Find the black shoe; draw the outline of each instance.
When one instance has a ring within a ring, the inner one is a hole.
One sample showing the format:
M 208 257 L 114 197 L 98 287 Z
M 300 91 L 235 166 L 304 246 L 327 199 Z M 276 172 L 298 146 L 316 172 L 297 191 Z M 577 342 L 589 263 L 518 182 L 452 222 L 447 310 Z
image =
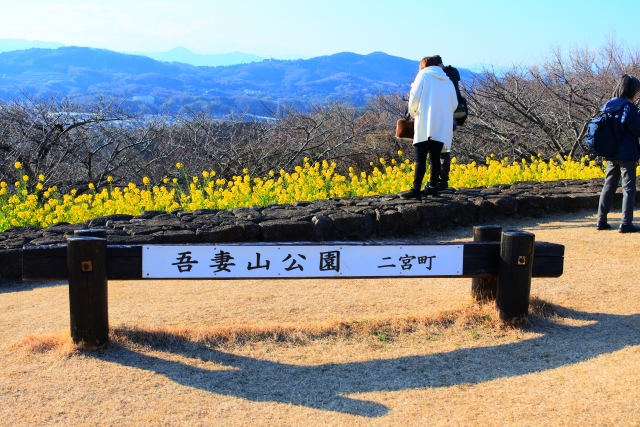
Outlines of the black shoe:
M 622 224 L 621 226 L 620 224 L 619 232 L 622 233 L 631 233 L 640 232 L 640 228 L 637 227 L 632 224 L 626 225 Z
M 432 196 L 433 197 L 437 197 L 437 195 L 438 191 L 436 187 L 426 186 L 425 186 L 423 190 L 421 192 L 424 197 Z
M 438 192 L 439 190 L 439 192 L 448 190 L 448 183 L 446 182 L 439 182 L 435 187 Z
M 443 184 L 439 183 L 435 188 L 435 190 L 439 193 L 453 193 L 456 191 L 452 188 L 448 187 L 448 184 L 446 183 Z
M 419 190 L 415 190 L 410 190 L 405 192 L 399 193 L 399 197 L 403 199 L 412 199 L 421 200 L 421 193 Z
M 604 230 L 611 229 L 611 225 L 606 222 L 598 222 L 597 225 L 597 230 Z

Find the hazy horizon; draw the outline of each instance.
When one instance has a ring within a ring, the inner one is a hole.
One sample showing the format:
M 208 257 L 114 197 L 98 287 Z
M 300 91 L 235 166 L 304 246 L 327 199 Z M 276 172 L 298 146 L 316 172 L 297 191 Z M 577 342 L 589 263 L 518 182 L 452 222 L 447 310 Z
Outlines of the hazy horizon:
M 175 51 L 179 55 L 184 52 L 204 58 L 231 58 L 235 56 L 240 56 L 255 57 L 256 61 L 240 60 L 231 60 L 226 63 L 213 65 L 216 66 L 235 65 L 261 61 L 265 59 L 290 60 L 303 60 L 315 58 L 313 56 L 299 55 L 278 55 L 266 57 L 256 55 L 250 52 L 238 52 L 240 51 L 217 53 L 198 53 L 182 46 L 177 46 L 166 51 L 142 52 L 114 51 L 125 54 L 146 56 L 160 61 L 169 62 L 181 62 L 192 65 L 199 66 L 211 66 L 211 64 L 197 64 L 198 61 L 189 60 L 185 59 L 181 61 L 177 57 L 174 59 L 165 59 L 161 56 L 168 55 Z M 73 45 L 64 45 L 59 43 L 39 40 L 7 39 L 0 39 L 0 53 L 31 48 L 49 48 L 54 49 L 60 47 L 73 47 Z M 500 69 L 503 66 L 497 64 L 479 63 L 474 64 L 452 64 L 459 68 L 465 69 L 475 72 L 479 72 L 484 67 L 493 65 Z M 5 49 L 6 43 L 19 45 L 30 43 L 41 46 L 24 47 L 13 49 Z M 321 56 L 330 56 L 344 52 L 335 52 L 327 55 L 318 55 Z M 420 59 L 412 58 L 403 58 L 417 61 Z M 78 47 L 93 47 L 87 46 L 75 46 Z M 366 55 L 375 52 L 370 52 L 363 55 Z M 398 56 L 384 53 L 393 56 Z
M 218 54 L 241 52 L 267 58 L 288 56 L 315 57 L 341 52 L 367 53 L 381 51 L 394 56 L 416 60 L 426 55 L 440 54 L 448 64 L 530 64 L 543 57 L 556 45 L 566 49 L 579 45 L 600 46 L 613 34 L 622 43 L 637 44 L 637 30 L 633 20 L 621 20 L 619 7 L 604 7 L 594 0 L 539 0 L 535 2 L 515 2 L 504 0 L 488 0 L 484 2 L 461 0 L 452 5 L 428 0 L 408 0 L 400 4 L 389 1 L 354 0 L 347 2 L 332 0 L 297 2 L 285 0 L 246 0 L 240 3 L 218 0 L 151 1 L 95 0 L 89 4 L 84 0 L 26 0 L 7 4 L 3 9 L 6 22 L 0 29 L 0 38 L 39 40 L 70 45 L 109 49 L 119 52 L 165 52 L 180 46 L 198 54 Z M 640 2 L 625 2 L 624 16 L 640 15 Z

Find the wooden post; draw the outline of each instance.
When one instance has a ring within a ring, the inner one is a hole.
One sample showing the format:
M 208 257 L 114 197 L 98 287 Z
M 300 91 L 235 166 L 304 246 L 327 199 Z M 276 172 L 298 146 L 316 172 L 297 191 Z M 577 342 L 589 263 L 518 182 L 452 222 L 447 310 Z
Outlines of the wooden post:
M 106 239 L 106 230 L 104 229 L 79 229 L 81 230 L 76 230 L 74 231 L 74 235 L 80 237 L 96 237 Z
M 501 319 L 510 323 L 519 323 L 525 320 L 528 314 L 535 240 L 535 235 L 531 233 L 518 231 L 504 231 L 502 235 L 500 249 L 500 258 L 496 296 L 496 305 L 499 310 Z
M 477 301 L 490 300 L 494 300 L 496 296 L 497 282 L 497 278 L 493 277 L 488 278 L 472 278 L 472 295 Z M 484 226 L 475 226 L 473 229 L 473 242 L 500 242 L 501 238 L 502 230 L 501 226 L 495 225 L 488 225 Z
M 94 237 L 68 237 L 67 242 L 67 257 L 69 290 L 71 333 L 73 343 L 79 348 L 85 350 L 97 350 L 104 346 L 109 340 L 107 276 L 106 272 L 106 239 Z

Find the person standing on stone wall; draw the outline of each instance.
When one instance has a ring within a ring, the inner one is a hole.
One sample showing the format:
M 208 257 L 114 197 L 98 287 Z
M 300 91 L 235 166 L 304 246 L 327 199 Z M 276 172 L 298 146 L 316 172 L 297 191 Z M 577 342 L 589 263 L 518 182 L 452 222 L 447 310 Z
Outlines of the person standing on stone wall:
M 409 99 L 409 114 L 415 118 L 413 147 L 414 145 L 415 167 L 413 187 L 408 191 L 400 193 L 400 197 L 407 199 L 421 199 L 421 195 L 428 195 L 435 196 L 441 167 L 440 156 L 443 146 L 450 150 L 453 134 L 453 114 L 457 107 L 458 103 L 454 85 L 444 71 L 444 66 L 440 55 L 423 58 L 420 63 L 420 70 L 412 84 Z M 428 155 L 430 160 L 430 175 L 429 180 L 423 191 L 421 191 L 422 183 L 426 170 L 426 161 Z
M 623 195 L 621 224 L 618 232 L 625 233 L 638 232 L 640 229 L 632 224 L 636 192 L 636 169 L 640 154 L 640 147 L 638 139 L 640 135 L 640 117 L 638 109 L 634 103 L 640 94 L 640 82 L 637 78 L 625 74 L 620 78 L 612 98 L 602 107 L 602 111 L 621 111 L 622 114 L 617 115 L 618 119 L 613 124 L 618 136 L 618 147 L 615 155 L 606 158 L 606 177 L 599 201 L 597 225 L 597 230 L 603 230 L 611 228 L 607 221 L 607 216 L 610 210 L 614 195 L 621 180 Z
M 462 118 L 453 118 L 453 124 L 454 134 L 457 126 L 462 126 L 466 120 L 467 116 L 466 105 L 466 100 L 462 95 L 459 88 L 459 83 L 461 79 L 459 71 L 454 67 L 450 65 L 444 67 L 444 71 L 454 85 L 455 90 L 458 103 L 458 107 L 463 106 L 465 114 Z M 439 178 L 436 188 L 437 191 L 445 191 L 448 189 L 449 173 L 451 165 L 451 156 L 450 149 L 443 145 L 440 155 L 441 167 Z

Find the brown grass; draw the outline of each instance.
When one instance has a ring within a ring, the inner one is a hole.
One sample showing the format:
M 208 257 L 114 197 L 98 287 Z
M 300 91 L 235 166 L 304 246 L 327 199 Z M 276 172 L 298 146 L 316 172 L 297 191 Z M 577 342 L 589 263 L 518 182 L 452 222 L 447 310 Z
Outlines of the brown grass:
M 513 333 L 521 329 L 505 323 L 500 320 L 494 303 L 475 303 L 458 310 L 442 312 L 426 316 L 396 317 L 384 319 L 354 320 L 302 326 L 252 326 L 205 328 L 170 327 L 145 328 L 133 326 L 119 326 L 110 330 L 111 346 L 121 346 L 129 348 L 168 349 L 188 343 L 199 345 L 214 349 L 232 350 L 236 347 L 254 343 L 308 345 L 321 340 L 365 340 L 374 338 L 381 342 L 389 342 L 406 334 L 419 333 L 429 338 L 440 335 L 447 329 L 472 330 L 482 329 L 490 330 L 494 333 Z M 77 355 L 81 353 L 73 345 L 68 332 L 60 332 L 37 335 L 28 335 L 13 345 L 12 350 L 35 354 L 48 353 L 63 356 Z M 531 317 L 557 315 L 549 304 L 533 297 L 530 307 Z
M 636 398 L 640 385 L 640 265 L 625 256 L 637 252 L 640 236 L 593 230 L 595 216 L 585 213 L 538 220 L 513 220 L 502 223 L 503 228 L 521 228 L 536 233 L 536 239 L 566 244 L 565 274 L 559 279 L 533 279 L 529 323 L 514 328 L 499 321 L 492 304 L 474 304 L 470 298 L 470 280 L 438 279 L 429 280 L 257 281 L 175 281 L 111 282 L 109 286 L 112 345 L 95 353 L 76 352 L 70 344 L 67 289 L 64 283 L 14 284 L 0 289 L 0 426 L 64 425 L 217 426 L 289 425 L 322 426 L 469 426 L 639 426 L 640 403 Z M 455 241 L 471 239 L 471 230 L 451 229 L 426 239 Z
M 228 350 L 251 343 L 284 343 L 296 345 L 308 345 L 316 341 L 329 339 L 333 340 L 368 339 L 372 337 L 384 342 L 393 340 L 403 334 L 419 332 L 426 334 L 439 334 L 442 330 L 458 324 L 470 327 L 488 326 L 495 317 L 495 311 L 492 304 L 470 306 L 462 310 L 440 313 L 430 316 L 343 321 L 297 327 L 291 326 L 251 326 L 198 329 L 171 327 L 144 329 L 132 327 L 121 327 L 113 330 L 111 336 L 114 342 L 125 345 L 136 344 L 149 346 L 154 348 L 169 347 L 177 341 L 203 345 L 210 348 L 219 348 Z
M 53 353 L 57 355 L 67 355 L 76 354 L 77 351 L 71 339 L 69 332 L 59 332 L 57 333 L 48 333 L 35 336 L 33 335 L 28 335 L 16 343 L 11 346 L 11 350 L 16 351 L 22 351 L 35 354 L 49 353 Z

